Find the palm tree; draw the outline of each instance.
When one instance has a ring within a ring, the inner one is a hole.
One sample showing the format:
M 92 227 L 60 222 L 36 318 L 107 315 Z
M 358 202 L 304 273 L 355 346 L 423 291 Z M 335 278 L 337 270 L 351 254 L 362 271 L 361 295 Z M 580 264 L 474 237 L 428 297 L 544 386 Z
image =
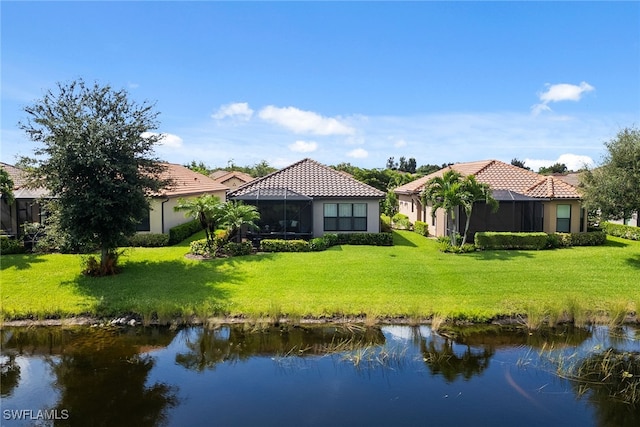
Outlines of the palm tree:
M 236 234 L 237 243 L 241 241 L 241 227 L 245 225 L 251 228 L 258 228 L 255 222 L 260 219 L 260 215 L 255 206 L 251 205 L 246 205 L 239 201 L 231 201 L 226 204 L 221 222 L 226 226 L 230 236 Z
M 186 217 L 191 217 L 199 221 L 205 231 L 206 238 L 209 246 L 212 246 L 216 228 L 221 221 L 224 213 L 224 206 L 219 197 L 206 194 L 195 198 L 187 199 L 179 199 L 177 204 L 174 208 L 175 211 L 184 211 Z
M 467 239 L 467 235 L 470 223 L 470 219 L 475 201 L 476 202 L 483 201 L 495 212 L 498 208 L 498 202 L 493 198 L 490 186 L 487 184 L 478 182 L 472 174 L 463 179 L 462 184 L 462 205 L 465 211 L 466 217 L 465 231 L 464 232 L 461 247 L 465 245 Z
M 421 200 L 424 205 L 431 202 L 432 210 L 432 215 L 435 217 L 437 209 L 443 208 L 448 216 L 452 220 L 451 245 L 456 247 L 457 229 L 455 218 L 456 208 L 464 203 L 463 192 L 462 175 L 453 169 L 449 169 L 440 177 L 434 177 L 427 182 L 421 196 Z

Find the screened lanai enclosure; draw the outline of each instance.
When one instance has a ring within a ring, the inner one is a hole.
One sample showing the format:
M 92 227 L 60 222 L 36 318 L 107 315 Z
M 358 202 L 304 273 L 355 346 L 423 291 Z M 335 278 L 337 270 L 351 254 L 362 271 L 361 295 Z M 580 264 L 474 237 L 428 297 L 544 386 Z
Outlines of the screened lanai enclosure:
M 256 206 L 260 215 L 260 219 L 257 224 L 260 229 L 254 230 L 247 230 L 245 237 L 257 243 L 262 239 L 274 238 L 283 239 L 308 239 L 312 237 L 313 227 L 313 221 L 312 198 L 285 188 L 259 188 L 229 199 L 234 200 L 239 200 L 246 204 Z

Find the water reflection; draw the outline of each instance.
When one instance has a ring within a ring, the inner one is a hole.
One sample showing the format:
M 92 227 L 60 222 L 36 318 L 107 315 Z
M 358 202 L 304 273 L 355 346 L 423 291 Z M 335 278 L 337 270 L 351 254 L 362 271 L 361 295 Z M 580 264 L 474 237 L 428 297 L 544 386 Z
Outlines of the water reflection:
M 381 328 L 326 325 L 310 327 L 290 326 L 223 325 L 216 329 L 186 328 L 178 331 L 162 328 L 42 328 L 1 330 L 2 352 L 0 359 L 2 411 L 23 409 L 67 411 L 70 418 L 48 423 L 3 418 L 2 425 L 31 425 L 35 424 L 128 426 L 183 425 L 290 425 L 294 419 L 296 425 L 394 425 L 400 420 L 409 424 L 457 425 L 474 423 L 482 413 L 492 425 L 587 425 L 610 426 L 640 425 L 640 404 L 620 398 L 619 389 L 629 386 L 640 397 L 640 384 L 624 381 L 640 377 L 640 346 L 637 329 L 625 328 L 620 330 L 559 328 L 530 333 L 522 328 L 489 326 L 444 327 L 436 333 L 425 327 L 388 326 Z M 611 366 L 611 373 L 592 377 L 595 366 Z M 594 383 L 612 385 L 593 388 Z M 613 385 L 613 378 L 623 379 Z

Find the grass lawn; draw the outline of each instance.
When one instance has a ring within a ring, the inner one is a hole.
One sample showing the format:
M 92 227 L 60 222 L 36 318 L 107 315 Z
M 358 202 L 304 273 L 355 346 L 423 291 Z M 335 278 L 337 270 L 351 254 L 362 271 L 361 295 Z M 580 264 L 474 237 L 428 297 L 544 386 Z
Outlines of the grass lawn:
M 435 242 L 412 232 L 395 232 L 396 245 L 392 247 L 338 246 L 323 252 L 262 254 L 235 258 L 200 261 L 185 258 L 188 243 L 166 248 L 130 248 L 122 259 L 123 273 L 113 277 L 89 278 L 80 274 L 82 256 L 73 255 L 3 255 L 1 262 L 2 304 L 1 311 L 3 320 L 29 317 L 110 316 L 135 313 L 149 320 L 155 315 L 166 320 L 176 316 L 245 315 L 250 317 L 284 315 L 293 317 L 350 316 L 408 316 L 414 318 L 436 315 L 483 321 L 498 316 L 546 312 L 552 315 L 565 312 L 571 315 L 640 311 L 640 242 L 609 237 L 606 247 L 582 247 L 545 251 L 489 251 L 458 255 L 440 253 Z

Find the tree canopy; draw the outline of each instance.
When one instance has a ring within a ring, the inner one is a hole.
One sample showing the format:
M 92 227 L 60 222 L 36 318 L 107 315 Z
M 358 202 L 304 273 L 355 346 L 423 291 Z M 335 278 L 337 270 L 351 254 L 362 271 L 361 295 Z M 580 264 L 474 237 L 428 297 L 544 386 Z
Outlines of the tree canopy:
M 60 228 L 77 244 L 92 243 L 101 249 L 100 274 L 109 274 L 115 272 L 115 250 L 124 237 L 132 235 L 136 232 L 136 226 L 149 210 L 149 196 L 169 183 L 160 176 L 165 167 L 153 155 L 153 148 L 162 139 L 162 135 L 150 132 L 158 127 L 157 114 L 150 103 L 138 104 L 130 100 L 126 90 L 114 90 L 108 85 L 88 85 L 82 79 L 66 84 L 57 84 L 57 90 L 48 90 L 44 97 L 25 109 L 28 119 L 18 125 L 38 146 L 33 157 L 24 159 L 32 185 L 47 188 L 59 207 L 58 215 Z
M 616 137 L 604 144 L 608 151 L 600 165 L 592 170 L 588 170 L 581 174 L 581 186 L 583 193 L 584 205 L 590 210 L 599 212 L 602 219 L 619 219 L 628 220 L 634 212 L 640 212 L 640 130 L 633 128 L 625 128 L 618 133 Z

